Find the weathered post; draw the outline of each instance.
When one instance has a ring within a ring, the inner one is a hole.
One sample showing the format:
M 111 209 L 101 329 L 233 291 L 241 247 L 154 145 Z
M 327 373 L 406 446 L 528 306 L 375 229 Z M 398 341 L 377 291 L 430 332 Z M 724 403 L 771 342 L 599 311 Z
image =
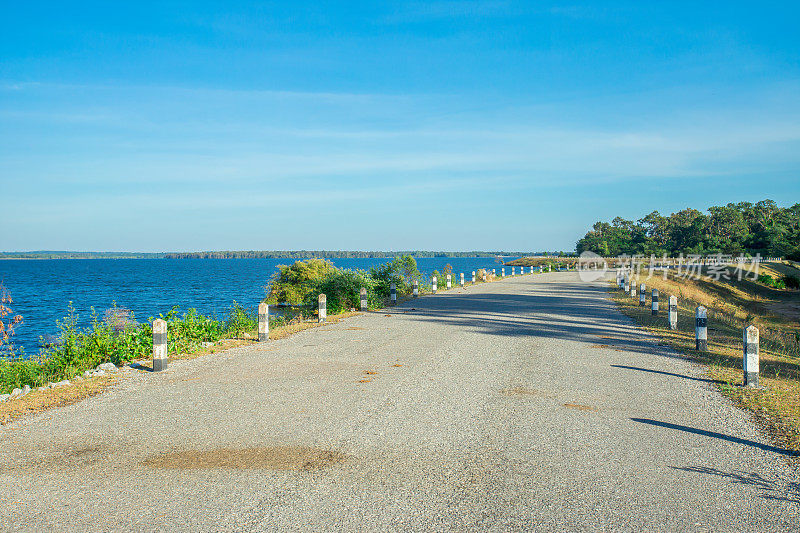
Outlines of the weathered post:
M 474 271 L 472 271 L 472 284 L 475 284 L 476 282 L 476 272 Z
M 751 325 L 743 329 L 743 352 L 744 350 L 743 361 L 744 387 L 759 387 L 759 331 L 757 326 Z
M 446 286 L 447 290 L 450 290 L 451 288 L 451 274 L 447 274 L 446 279 Z
M 695 322 L 696 350 L 701 351 L 707 351 L 707 309 L 701 305 L 695 308 Z
M 362 287 L 360 291 L 360 307 L 361 311 L 363 311 L 367 310 L 368 306 L 367 293 L 367 289 L 363 287 Z
M 515 266 L 513 266 L 512 265 L 511 274 L 512 277 L 515 276 Z
M 152 364 L 154 373 L 155 372 L 163 371 L 167 369 L 168 356 L 167 333 L 167 323 L 162 319 L 157 319 L 153 321 L 153 360 Z
M 658 297 L 659 299 L 659 292 L 657 289 L 653 289 L 652 292 L 652 300 L 651 315 L 655 316 L 658 314 L 659 306 Z
M 631 278 L 630 289 L 630 296 L 633 298 L 637 297 L 636 296 L 636 282 L 635 278 Z
M 539 273 L 543 273 L 543 265 L 539 265 Z
M 323 324 L 326 320 L 326 314 L 327 310 L 326 305 L 326 296 L 324 293 L 319 295 L 318 300 L 318 322 Z
M 552 272 L 552 264 L 548 264 L 548 272 Z
M 484 270 L 482 276 L 482 281 L 485 282 L 487 281 L 487 275 L 486 270 Z
M 496 269 L 492 269 L 492 276 L 496 276 Z
M 392 306 L 396 305 L 397 297 L 396 283 L 391 283 L 390 286 L 390 294 L 391 304 Z
M 501 278 L 504 278 L 505 276 L 505 268 L 503 268 L 505 267 L 501 268 Z
M 432 278 L 432 293 L 434 293 L 434 295 L 437 291 L 437 278 L 438 277 L 434 276 Z
M 268 340 L 269 336 L 269 307 L 267 303 L 261 302 L 258 307 L 258 338 L 259 342 L 264 342 Z
M 532 264 L 530 267 L 530 274 L 534 274 L 534 267 Z
M 623 279 L 623 292 L 628 293 L 630 289 L 630 281 L 626 274 Z
M 413 294 L 415 299 L 419 294 L 419 281 L 415 280 L 411 282 L 411 294 Z
M 678 310 L 677 297 L 673 295 L 669 296 L 668 311 L 668 320 L 669 326 L 671 330 L 676 330 L 677 328 Z
M 460 273 L 460 286 L 463 287 L 464 287 L 465 282 L 464 277 L 464 272 Z
M 646 284 L 642 283 L 639 288 L 639 305 L 642 306 L 646 306 Z

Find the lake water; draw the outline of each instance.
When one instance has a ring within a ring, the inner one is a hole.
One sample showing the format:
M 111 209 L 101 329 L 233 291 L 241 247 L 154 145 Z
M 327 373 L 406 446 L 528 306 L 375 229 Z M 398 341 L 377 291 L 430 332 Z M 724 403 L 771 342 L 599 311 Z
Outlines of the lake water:
M 186 259 L 180 260 L 158 259 L 90 260 L 0 260 L 0 279 L 13 297 L 13 311 L 24 316 L 24 323 L 17 328 L 13 343 L 30 356 L 39 352 L 39 337 L 58 334 L 57 321 L 66 316 L 69 302 L 74 305 L 80 325 L 87 326 L 91 323 L 91 307 L 102 317 L 105 310 L 115 305 L 130 309 L 140 322 L 167 312 L 175 305 L 183 310 L 195 308 L 204 315 L 224 317 L 234 300 L 253 311 L 266 294 L 265 287 L 279 264 L 293 264 L 291 259 Z M 468 281 L 472 270 L 482 268 L 498 268 L 499 264 L 494 258 L 417 258 L 419 270 L 427 275 L 450 264 L 456 276 L 463 271 Z M 333 259 L 332 263 L 341 268 L 365 269 L 385 263 L 390 259 Z

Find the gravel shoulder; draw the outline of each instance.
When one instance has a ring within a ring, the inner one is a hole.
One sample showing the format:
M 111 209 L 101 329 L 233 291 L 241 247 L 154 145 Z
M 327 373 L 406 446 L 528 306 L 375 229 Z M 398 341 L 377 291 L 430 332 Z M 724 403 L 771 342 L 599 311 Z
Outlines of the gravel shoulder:
M 800 479 L 781 449 L 770 446 L 743 412 L 734 408 L 715 391 L 702 372 L 635 326 L 609 302 L 604 282 L 581 283 L 573 272 L 518 277 L 411 300 L 384 312 L 373 312 L 278 340 L 175 363 L 163 374 L 129 372 L 104 394 L 0 427 L 0 527 L 3 531 L 62 530 L 322 530 L 590 529 L 696 531 L 800 531 Z

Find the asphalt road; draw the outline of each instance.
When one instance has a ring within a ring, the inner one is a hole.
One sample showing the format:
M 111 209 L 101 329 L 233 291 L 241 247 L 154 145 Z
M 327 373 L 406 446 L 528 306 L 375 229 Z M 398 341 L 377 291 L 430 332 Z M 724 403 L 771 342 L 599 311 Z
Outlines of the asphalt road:
M 800 480 L 786 459 L 786 452 L 767 444 L 744 413 L 728 405 L 696 369 L 636 328 L 607 299 L 605 283 L 581 283 L 572 272 L 514 278 L 410 301 L 389 311 L 371 313 L 280 340 L 172 364 L 166 373 L 154 375 L 131 370 L 110 391 L 86 401 L 0 427 L 0 531 L 59 531 L 160 530 L 217 531 L 304 530 L 554 530 L 775 531 L 800 529 Z

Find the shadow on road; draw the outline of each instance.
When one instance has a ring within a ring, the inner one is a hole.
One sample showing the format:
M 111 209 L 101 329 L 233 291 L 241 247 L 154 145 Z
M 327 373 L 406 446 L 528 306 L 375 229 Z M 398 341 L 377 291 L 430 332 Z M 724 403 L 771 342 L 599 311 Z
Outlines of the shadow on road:
M 700 466 L 679 467 L 671 466 L 672 469 L 723 477 L 734 483 L 754 486 L 762 491 L 760 495 L 765 499 L 784 501 L 794 503 L 800 503 L 800 483 L 792 482 L 785 484 L 781 483 L 777 480 L 771 480 L 757 473 L 740 472 L 727 472 L 713 468 Z
M 576 281 L 548 281 L 541 283 L 518 285 L 516 293 L 474 293 L 457 289 L 432 297 L 425 297 L 405 302 L 395 309 L 404 309 L 403 314 L 422 321 L 432 321 L 490 335 L 554 338 L 590 343 L 596 347 L 682 358 L 655 343 L 653 338 L 646 336 L 626 317 L 617 310 L 615 304 L 609 300 L 607 285 L 599 283 L 584 283 Z
M 798 452 L 760 443 L 755 441 L 744 439 L 737 437 L 696 428 L 649 419 L 635 418 L 631 418 L 632 421 L 670 429 L 678 430 L 708 437 L 720 439 L 739 444 L 750 446 L 782 455 L 791 456 L 797 456 Z
M 616 368 L 633 370 L 664 375 L 677 377 L 697 381 L 719 384 L 723 384 L 726 382 L 719 380 L 714 380 L 712 379 L 695 377 L 682 374 L 638 367 L 623 365 L 612 364 L 611 367 Z

